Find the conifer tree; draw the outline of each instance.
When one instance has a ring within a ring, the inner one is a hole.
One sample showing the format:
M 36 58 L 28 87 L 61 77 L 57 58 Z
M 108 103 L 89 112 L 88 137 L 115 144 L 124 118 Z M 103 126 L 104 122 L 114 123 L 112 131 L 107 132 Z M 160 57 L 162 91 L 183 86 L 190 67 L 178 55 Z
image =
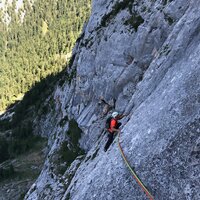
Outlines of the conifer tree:
M 37 82 L 51 74 L 54 74 L 60 72 L 66 64 L 67 61 L 62 59 L 71 52 L 75 42 L 81 32 L 82 27 L 84 23 L 89 17 L 91 4 L 91 0 L 83 0 L 79 1 L 75 0 L 61 0 L 57 1 L 45 0 L 36 0 L 32 6 L 28 0 L 23 0 L 23 7 L 16 12 L 16 0 L 14 0 L 10 6 L 6 1 L 7 11 L 11 18 L 11 22 L 7 25 L 3 22 L 4 16 L 3 10 L 0 10 L 0 88 L 0 111 L 5 109 L 9 105 L 15 101 L 19 94 L 26 92 Z

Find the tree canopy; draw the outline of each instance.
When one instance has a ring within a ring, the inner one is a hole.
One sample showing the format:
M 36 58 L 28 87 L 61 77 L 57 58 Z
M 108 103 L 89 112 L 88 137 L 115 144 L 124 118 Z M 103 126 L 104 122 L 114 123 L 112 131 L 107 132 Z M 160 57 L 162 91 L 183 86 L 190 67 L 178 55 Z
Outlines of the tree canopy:
M 13 0 L 12 4 L 7 6 L 6 10 L 0 12 L 0 94 L 0 111 L 6 109 L 6 107 L 13 103 L 38 82 L 45 78 L 49 75 L 58 73 L 65 67 L 76 40 L 80 34 L 84 23 L 89 17 L 91 6 L 91 0 L 45 0 L 36 0 L 31 6 L 30 1 L 26 0 L 23 1 L 23 5 L 16 13 L 16 0 Z M 6 12 L 11 18 L 10 24 L 3 23 L 3 16 Z

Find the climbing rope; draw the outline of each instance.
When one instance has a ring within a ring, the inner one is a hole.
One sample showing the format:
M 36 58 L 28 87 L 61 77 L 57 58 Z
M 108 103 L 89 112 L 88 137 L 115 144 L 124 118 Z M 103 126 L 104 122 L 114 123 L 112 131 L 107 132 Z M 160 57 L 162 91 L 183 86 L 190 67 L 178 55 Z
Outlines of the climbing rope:
M 133 176 L 133 177 L 142 189 L 146 194 L 147 196 L 150 200 L 154 200 L 154 198 L 142 182 L 137 175 L 130 165 L 124 153 L 120 143 L 120 132 L 118 135 L 118 146 L 120 150 L 120 152 L 125 162 L 125 163 L 131 172 Z

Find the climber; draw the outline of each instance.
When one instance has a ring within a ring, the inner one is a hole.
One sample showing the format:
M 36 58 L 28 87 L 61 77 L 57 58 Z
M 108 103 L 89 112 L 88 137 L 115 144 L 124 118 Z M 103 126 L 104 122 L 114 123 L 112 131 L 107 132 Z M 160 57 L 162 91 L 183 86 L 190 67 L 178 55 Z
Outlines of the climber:
M 114 135 L 115 133 L 119 133 L 120 131 L 119 127 L 121 126 L 121 123 L 117 121 L 123 118 L 123 117 L 127 115 L 118 114 L 120 113 L 116 112 L 113 112 L 111 117 L 107 119 L 107 123 L 109 123 L 107 131 L 108 131 L 108 140 L 104 148 L 105 153 L 107 151 L 109 147 L 112 143 L 114 139 Z

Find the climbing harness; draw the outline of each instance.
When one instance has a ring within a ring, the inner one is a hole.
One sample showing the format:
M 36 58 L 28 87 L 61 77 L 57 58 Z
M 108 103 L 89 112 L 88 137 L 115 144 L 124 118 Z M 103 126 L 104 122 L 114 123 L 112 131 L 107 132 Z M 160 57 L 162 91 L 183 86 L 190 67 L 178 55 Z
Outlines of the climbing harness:
M 130 165 L 124 153 L 120 143 L 120 132 L 118 135 L 118 146 L 121 154 L 127 166 L 131 172 L 133 176 L 133 177 L 142 189 L 146 194 L 147 196 L 150 200 L 154 200 L 154 198 L 142 182 L 137 175 Z

